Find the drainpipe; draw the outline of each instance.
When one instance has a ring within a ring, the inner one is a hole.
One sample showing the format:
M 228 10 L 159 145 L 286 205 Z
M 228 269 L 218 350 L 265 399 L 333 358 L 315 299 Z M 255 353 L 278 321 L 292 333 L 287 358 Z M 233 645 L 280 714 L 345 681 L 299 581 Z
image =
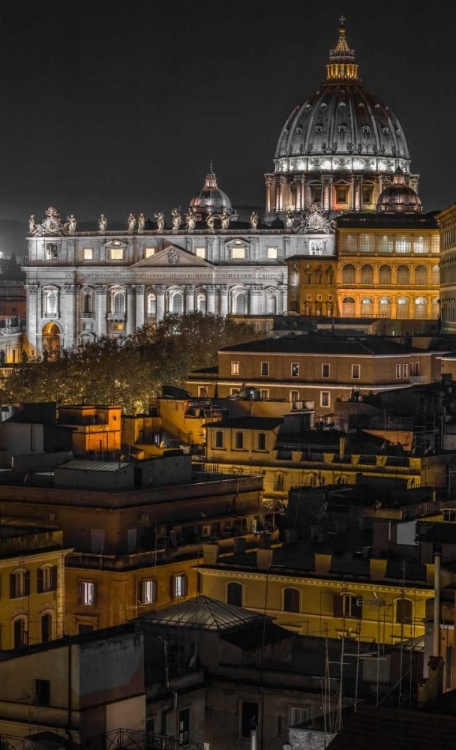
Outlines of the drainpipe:
M 433 657 L 440 657 L 440 586 L 441 558 L 441 552 L 435 554 L 434 559 L 434 607 L 433 630 Z
M 67 683 L 68 696 L 67 700 L 68 706 L 68 724 L 67 733 L 69 738 L 71 738 L 72 712 L 72 652 L 71 637 L 72 636 L 68 635 L 68 685 Z

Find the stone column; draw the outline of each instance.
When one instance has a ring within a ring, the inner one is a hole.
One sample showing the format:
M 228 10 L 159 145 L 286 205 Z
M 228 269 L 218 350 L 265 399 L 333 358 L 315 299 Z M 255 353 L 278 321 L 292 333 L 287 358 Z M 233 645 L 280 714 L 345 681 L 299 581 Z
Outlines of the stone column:
M 355 211 L 356 201 L 356 192 L 355 179 L 354 175 L 351 175 L 351 179 L 350 200 L 350 206 L 351 210 Z
M 321 174 L 322 188 L 322 201 L 323 209 L 326 211 L 330 210 L 330 202 L 331 204 L 330 195 L 330 176 L 325 174 L 325 175 Z
M 298 179 L 300 184 L 298 192 L 299 198 L 299 210 L 304 211 L 306 207 L 305 203 L 306 187 L 306 179 L 305 175 L 301 175 Z
M 195 286 L 190 284 L 185 287 L 185 310 L 188 314 L 195 310 Z
M 216 287 L 213 285 L 209 285 L 206 287 L 207 293 L 207 304 L 206 308 L 208 313 L 215 314 L 216 310 Z
M 219 289 L 220 299 L 220 315 L 224 316 L 228 316 L 228 287 L 225 285 L 221 285 Z
M 286 284 L 282 284 L 278 287 L 281 294 L 281 305 L 282 303 L 281 311 L 279 308 L 277 311 L 278 314 L 283 313 L 287 311 L 287 286 Z M 280 299 L 278 296 L 278 305 L 280 308 Z
M 271 212 L 272 208 L 272 188 L 274 179 L 272 175 L 265 175 L 266 191 L 266 212 Z
M 136 327 L 141 328 L 145 323 L 145 285 L 136 285 Z
M 63 284 L 62 297 L 60 301 L 60 316 L 62 332 L 61 340 L 61 346 L 67 348 L 71 347 L 75 345 L 76 331 L 75 308 L 75 296 L 77 287 L 73 284 Z M 64 343 L 62 340 L 64 336 Z
M 107 331 L 107 287 L 103 285 L 95 285 L 95 331 L 97 336 L 101 336 L 106 335 Z
M 355 177 L 355 211 L 362 211 L 362 190 L 363 178 L 360 174 Z
M 261 301 L 263 290 L 262 285 L 250 285 L 249 290 L 249 307 L 248 314 L 253 315 L 257 315 L 262 313 L 261 306 Z
M 156 291 L 157 297 L 157 317 L 156 315 L 157 322 L 163 319 L 165 314 L 165 297 L 166 285 L 157 285 L 156 287 L 157 293 Z
M 126 313 L 127 317 L 126 322 L 126 331 L 127 335 L 131 335 L 135 329 L 135 289 L 134 285 L 130 285 L 126 287 Z
M 37 330 L 39 318 L 38 311 L 38 296 L 39 288 L 38 284 L 26 284 L 27 300 L 27 307 L 26 328 L 28 342 L 33 351 L 40 351 L 40 343 L 37 339 Z

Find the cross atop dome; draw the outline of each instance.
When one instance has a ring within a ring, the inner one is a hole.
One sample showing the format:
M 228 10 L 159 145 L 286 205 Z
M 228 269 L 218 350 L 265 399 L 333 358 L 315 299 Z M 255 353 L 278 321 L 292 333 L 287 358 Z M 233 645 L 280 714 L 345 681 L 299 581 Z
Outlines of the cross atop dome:
M 329 59 L 327 66 L 327 81 L 358 81 L 358 67 L 355 61 L 355 52 L 349 46 L 346 37 L 346 31 L 345 24 L 346 18 L 342 15 L 339 20 L 340 24 L 339 29 L 339 37 L 335 48 L 330 50 Z

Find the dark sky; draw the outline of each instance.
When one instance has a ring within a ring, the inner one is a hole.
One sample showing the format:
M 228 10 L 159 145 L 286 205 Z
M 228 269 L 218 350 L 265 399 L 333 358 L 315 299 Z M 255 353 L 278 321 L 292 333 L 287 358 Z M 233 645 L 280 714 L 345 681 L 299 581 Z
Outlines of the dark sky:
M 455 38 L 456 4 L 441 0 L 385 0 L 381 3 L 347 0 L 312 3 L 301 0 L 278 1 L 234 0 L 225 3 L 203 0 L 119 0 L 110 3 L 99 0 L 4 0 L 0 8 L 0 218 L 24 219 L 25 226 L 30 212 L 40 219 L 48 205 L 56 205 L 65 218 L 71 211 L 81 220 L 95 220 L 102 211 L 111 219 L 126 219 L 130 212 L 170 211 L 173 206 L 187 207 L 191 196 L 201 188 L 212 155 L 220 187 L 230 196 L 233 205 L 264 205 L 263 172 L 272 170 L 272 159 L 281 127 L 294 106 L 302 102 L 324 77 L 329 48 L 336 44 L 339 14 L 346 14 L 349 43 L 356 51 L 362 79 L 397 114 L 406 134 L 412 158 L 412 169 L 421 174 L 421 194 L 426 210 L 442 208 L 456 200 L 455 87 Z

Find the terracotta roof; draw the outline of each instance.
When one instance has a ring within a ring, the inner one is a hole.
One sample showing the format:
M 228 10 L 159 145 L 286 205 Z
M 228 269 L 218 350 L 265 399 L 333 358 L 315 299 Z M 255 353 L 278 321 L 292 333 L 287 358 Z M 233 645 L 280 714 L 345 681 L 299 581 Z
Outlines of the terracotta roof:
M 408 354 L 426 354 L 427 352 L 417 348 L 394 342 L 386 338 L 378 336 L 336 336 L 319 333 L 315 335 L 303 335 L 287 336 L 271 339 L 257 340 L 224 348 L 220 352 L 246 352 L 262 354 L 280 354 L 284 353 L 301 354 L 333 354 L 365 356 L 402 356 Z

